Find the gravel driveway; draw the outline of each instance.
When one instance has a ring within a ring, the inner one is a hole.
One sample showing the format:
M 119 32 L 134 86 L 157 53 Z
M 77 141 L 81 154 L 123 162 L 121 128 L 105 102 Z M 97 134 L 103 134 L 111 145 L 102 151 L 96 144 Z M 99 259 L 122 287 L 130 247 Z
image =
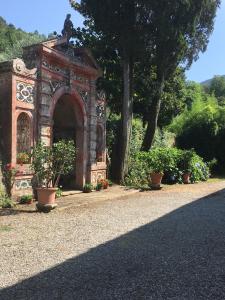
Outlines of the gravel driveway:
M 104 202 L 91 204 L 77 208 L 70 208 L 60 211 L 55 211 L 49 214 L 33 213 L 24 213 L 0 217 L 0 300 L 53 299 L 88 299 L 92 300 L 123 299 L 225 299 L 225 181 L 206 183 L 184 186 L 172 186 L 161 191 L 141 192 L 126 199 L 111 200 Z

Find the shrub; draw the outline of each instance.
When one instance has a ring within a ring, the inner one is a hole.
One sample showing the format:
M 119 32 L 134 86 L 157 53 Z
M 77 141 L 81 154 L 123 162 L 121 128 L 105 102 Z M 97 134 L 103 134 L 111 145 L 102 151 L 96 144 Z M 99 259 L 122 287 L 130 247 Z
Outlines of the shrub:
M 60 187 L 57 187 L 56 196 L 56 198 L 60 198 L 62 195 L 63 191 L 62 190 L 62 186 L 58 186 Z
M 176 146 L 185 149 L 195 149 L 196 153 L 202 157 L 207 161 L 213 160 L 215 158 L 217 161 L 217 165 L 213 168 L 218 172 L 225 173 L 225 155 L 224 157 L 225 149 L 225 108 L 218 105 L 214 97 L 206 96 L 196 100 L 195 100 L 190 108 L 174 119 L 172 123 L 168 128 L 168 129 L 176 134 Z
M 149 173 L 153 172 L 156 173 L 164 173 L 164 172 L 169 170 L 175 166 L 175 155 L 173 148 L 164 148 L 158 147 L 160 148 L 155 148 L 151 150 L 148 152 L 140 152 L 138 155 L 140 160 L 144 162 Z
M 155 148 L 148 152 L 140 152 L 133 158 L 133 162 L 132 166 L 129 170 L 129 173 L 125 180 L 125 184 L 129 186 L 138 187 L 145 187 L 148 183 L 148 177 L 151 172 L 157 172 L 164 173 L 163 183 L 182 183 L 182 175 L 186 172 L 191 173 L 191 182 L 204 181 L 209 178 L 209 169 L 208 165 L 204 162 L 202 158 L 196 154 L 194 150 L 182 150 L 175 148 Z
M 118 147 L 119 147 L 117 143 L 118 139 L 119 141 L 118 136 L 120 132 L 120 120 L 118 115 L 112 114 L 108 120 L 107 121 L 107 144 L 108 152 L 110 159 L 112 162 L 109 167 L 109 174 L 111 175 L 116 174 L 118 170 L 116 169 L 118 158 Z M 129 166 L 132 166 L 133 160 L 133 158 L 140 150 L 142 143 L 144 137 L 145 129 L 143 126 L 143 122 L 139 119 L 138 118 L 134 118 L 132 122 L 132 135 L 130 143 L 130 154 L 129 163 L 128 161 Z
M 9 198 L 5 195 L 4 197 L 0 198 L 0 208 L 13 208 L 15 205 L 15 203 Z
M 193 155 L 191 163 L 191 175 L 190 179 L 192 183 L 200 181 L 206 181 L 209 177 L 210 174 L 208 165 L 203 161 L 203 159 L 194 152 Z
M 163 147 L 161 148 L 169 147 L 173 147 L 175 143 L 175 134 L 171 132 L 157 128 L 157 130 L 156 130 L 153 142 L 153 144 L 152 148 Z
M 139 188 L 137 187 L 147 186 L 148 184 L 148 179 L 149 173 L 145 163 L 141 158 L 138 152 L 137 154 L 131 157 L 129 167 L 129 172 L 127 176 L 125 178 L 125 185 Z

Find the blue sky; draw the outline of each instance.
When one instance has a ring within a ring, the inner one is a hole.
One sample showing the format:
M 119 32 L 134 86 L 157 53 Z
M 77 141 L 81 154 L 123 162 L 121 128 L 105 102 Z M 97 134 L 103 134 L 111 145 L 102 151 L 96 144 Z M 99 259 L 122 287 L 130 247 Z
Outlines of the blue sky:
M 69 6 L 69 0 L 37 0 L 33 1 L 29 0 L 8 0 L 4 1 L 2 0 L 0 14 L 8 23 L 12 23 L 18 28 L 31 32 L 38 30 L 39 33 L 43 33 L 47 35 L 54 31 L 61 32 L 66 14 L 71 13 L 73 22 L 75 27 L 82 25 L 82 18 Z M 212 77 L 215 75 L 225 75 L 225 0 L 222 0 L 221 8 L 218 11 L 215 24 L 215 28 L 210 40 L 207 50 L 204 54 L 200 54 L 199 60 L 193 64 L 190 70 L 186 72 L 187 79 L 199 82 L 203 81 Z

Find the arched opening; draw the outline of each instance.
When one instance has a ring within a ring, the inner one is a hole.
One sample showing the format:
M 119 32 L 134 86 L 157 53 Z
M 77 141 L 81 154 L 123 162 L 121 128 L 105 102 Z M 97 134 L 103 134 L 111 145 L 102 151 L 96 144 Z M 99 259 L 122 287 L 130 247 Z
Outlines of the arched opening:
M 53 124 L 52 139 L 53 143 L 57 142 L 61 140 L 73 140 L 75 144 L 77 151 L 76 159 L 74 165 L 73 171 L 68 175 L 62 176 L 59 184 L 65 189 L 69 189 L 80 188 L 83 186 L 84 176 L 84 161 L 83 157 L 84 145 L 84 124 L 82 111 L 80 106 L 78 102 L 75 97 L 69 94 L 65 94 L 59 98 L 55 106 L 53 114 Z
M 20 113 L 17 119 L 17 163 L 19 158 L 19 157 L 25 154 L 29 154 L 31 149 L 31 130 L 30 119 L 28 115 L 26 113 L 22 112 L 23 113 Z

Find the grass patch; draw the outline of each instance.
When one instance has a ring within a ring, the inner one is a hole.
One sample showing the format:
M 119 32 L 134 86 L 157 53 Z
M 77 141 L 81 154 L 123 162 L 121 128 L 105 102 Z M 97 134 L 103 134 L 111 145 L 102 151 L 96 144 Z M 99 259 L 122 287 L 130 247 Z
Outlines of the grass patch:
M 12 230 L 13 228 L 9 225 L 0 225 L 0 232 L 8 232 Z
M 210 183 L 217 182 L 225 181 L 225 177 L 224 176 L 218 177 L 220 176 L 216 177 L 210 178 L 206 181 Z

